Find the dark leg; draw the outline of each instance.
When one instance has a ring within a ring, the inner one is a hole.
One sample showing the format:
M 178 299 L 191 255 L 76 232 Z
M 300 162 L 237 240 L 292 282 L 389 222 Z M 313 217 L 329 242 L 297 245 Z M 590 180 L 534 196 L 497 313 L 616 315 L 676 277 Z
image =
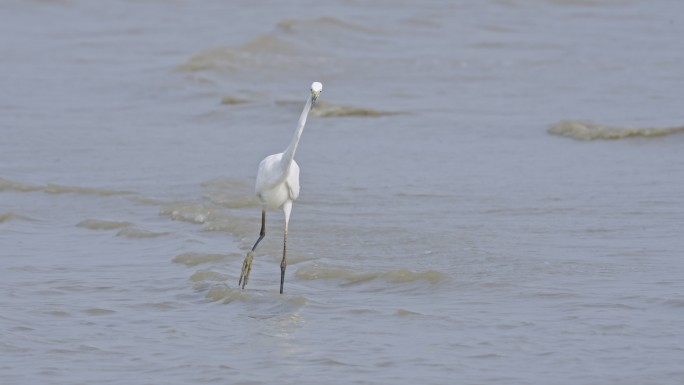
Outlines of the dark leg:
M 246 285 L 251 271 L 251 267 L 254 255 L 254 251 L 258 245 L 265 236 L 265 221 L 266 213 L 264 209 L 262 209 L 262 222 L 261 226 L 260 235 L 250 251 L 248 252 L 243 264 L 242 270 L 238 286 L 241 286 L 243 290 Z
M 284 281 L 286 266 L 286 260 L 287 238 L 287 226 L 286 224 L 284 235 L 283 251 L 283 255 L 281 263 L 281 277 L 280 290 L 280 294 L 283 294 L 284 285 Z
M 265 236 L 265 222 L 266 214 L 265 210 L 262 209 L 262 220 L 260 234 L 259 238 L 257 240 L 250 251 L 254 252 L 257 246 Z

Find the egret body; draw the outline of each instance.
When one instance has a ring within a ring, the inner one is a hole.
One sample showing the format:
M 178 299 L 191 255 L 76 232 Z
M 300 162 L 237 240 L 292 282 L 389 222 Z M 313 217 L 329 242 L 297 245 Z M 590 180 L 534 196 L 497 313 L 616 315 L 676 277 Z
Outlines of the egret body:
M 247 254 L 243 264 L 239 284 L 244 289 L 248 280 L 255 251 L 258 245 L 265 236 L 266 211 L 271 210 L 282 209 L 284 216 L 284 227 L 283 254 L 281 264 L 281 270 L 280 293 L 283 294 L 284 280 L 286 266 L 288 225 L 293 201 L 297 199 L 300 190 L 299 179 L 300 168 L 294 159 L 295 154 L 309 113 L 322 90 L 322 85 L 319 81 L 311 84 L 311 93 L 307 100 L 298 122 L 294 135 L 288 147 L 284 152 L 267 156 L 259 164 L 256 180 L 255 192 L 261 203 L 262 207 L 261 229 L 259 237 L 251 249 Z

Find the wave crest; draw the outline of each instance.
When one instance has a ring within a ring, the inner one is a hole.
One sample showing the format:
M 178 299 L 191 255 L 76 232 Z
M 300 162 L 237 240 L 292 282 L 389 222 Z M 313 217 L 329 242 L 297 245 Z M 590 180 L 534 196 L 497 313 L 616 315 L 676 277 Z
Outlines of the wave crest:
M 669 135 L 680 132 L 684 132 L 684 126 L 665 128 L 626 128 L 602 125 L 583 121 L 565 120 L 552 125 L 548 130 L 549 134 L 568 137 L 579 140 L 614 139 L 621 139 L 631 137 L 653 137 Z
M 258 201 L 255 196 L 253 186 L 244 181 L 225 178 L 212 179 L 201 184 L 207 191 L 203 194 L 203 198 L 207 199 L 217 205 L 228 208 L 244 208 L 258 205 Z
M 71 193 L 87 195 L 107 196 L 124 195 L 135 195 L 135 192 L 102 188 L 95 188 L 75 186 L 69 186 L 56 184 L 38 185 L 33 185 L 9 180 L 4 178 L 0 178 L 0 191 L 5 191 L 34 192 L 41 191 L 53 194 L 62 194 Z
M 185 63 L 175 68 L 179 71 L 186 72 L 195 72 L 209 70 L 213 70 L 231 72 L 239 71 L 245 69 L 262 67 L 265 68 L 277 67 L 279 63 L 283 62 L 282 57 L 294 56 L 295 50 L 293 46 L 285 41 L 275 36 L 267 35 L 260 35 L 248 41 L 242 45 L 234 47 L 224 47 L 207 50 L 194 55 Z
M 207 253 L 187 252 L 179 255 L 173 258 L 172 262 L 183 264 L 187 266 L 195 266 L 201 264 L 222 261 L 228 256 L 224 255 L 215 253 Z
M 30 218 L 10 211 L 5 213 L 0 214 L 0 223 L 1 223 L 12 220 L 19 220 L 30 221 L 34 220 Z
M 211 270 L 203 269 L 197 271 L 192 275 L 190 279 L 194 282 L 203 281 L 225 281 L 229 279 L 228 275 Z
M 381 111 L 368 108 L 339 105 L 336 105 L 324 102 L 319 102 L 311 112 L 311 116 L 324 117 L 374 117 L 398 115 L 403 114 L 403 112 Z
M 374 32 L 371 29 L 343 21 L 333 17 L 319 17 L 319 18 L 307 20 L 303 19 L 286 19 L 277 23 L 277 28 L 287 33 L 304 32 L 308 33 L 311 30 L 315 30 L 315 32 L 319 33 L 324 29 L 335 29 L 359 32 L 370 33 Z
M 109 230 L 120 229 L 128 227 L 133 225 L 132 223 L 125 221 L 117 221 L 103 220 L 91 219 L 83 220 L 75 225 L 78 227 L 86 228 L 94 230 Z
M 43 187 L 21 183 L 2 178 L 0 178 L 0 191 L 10 190 L 13 191 L 28 192 L 39 191 L 43 189 Z
M 208 299 L 214 302 L 222 300 L 224 304 L 227 304 L 236 301 L 248 301 L 252 298 L 247 292 L 239 288 L 231 288 L 227 286 L 223 285 L 217 285 L 210 288 L 207 292 L 205 296 Z
M 214 217 L 214 213 L 218 208 L 196 203 L 174 203 L 161 210 L 159 214 L 169 216 L 174 220 L 175 220 L 197 224 L 202 224 L 208 221 Z
M 403 268 L 397 270 L 369 272 L 357 272 L 347 268 L 328 266 L 317 264 L 300 268 L 294 273 L 299 279 L 308 280 L 333 279 L 346 281 L 348 283 L 360 283 L 373 280 L 380 278 L 391 283 L 400 284 L 423 281 L 435 284 L 443 280 L 446 276 L 444 273 L 432 270 L 421 272 L 416 272 Z
M 167 235 L 170 233 L 166 232 L 155 232 L 148 230 L 141 229 L 134 227 L 125 227 L 119 231 L 116 235 L 121 237 L 134 238 L 154 238 Z

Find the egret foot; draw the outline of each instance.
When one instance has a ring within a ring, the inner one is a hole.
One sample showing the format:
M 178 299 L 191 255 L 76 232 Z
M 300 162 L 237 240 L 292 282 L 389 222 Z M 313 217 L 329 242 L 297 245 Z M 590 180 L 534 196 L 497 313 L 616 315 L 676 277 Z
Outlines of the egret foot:
M 248 281 L 249 276 L 251 271 L 252 263 L 254 255 L 253 251 L 249 251 L 247 254 L 245 259 L 243 263 L 241 275 L 240 277 L 238 286 L 241 286 L 243 290 Z

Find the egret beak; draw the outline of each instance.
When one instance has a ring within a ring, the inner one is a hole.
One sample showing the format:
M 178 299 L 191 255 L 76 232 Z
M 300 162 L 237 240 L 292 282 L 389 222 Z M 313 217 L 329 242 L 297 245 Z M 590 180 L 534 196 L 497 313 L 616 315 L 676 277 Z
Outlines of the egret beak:
M 311 109 L 312 109 L 323 88 L 321 83 L 319 82 L 313 82 L 311 86 Z

